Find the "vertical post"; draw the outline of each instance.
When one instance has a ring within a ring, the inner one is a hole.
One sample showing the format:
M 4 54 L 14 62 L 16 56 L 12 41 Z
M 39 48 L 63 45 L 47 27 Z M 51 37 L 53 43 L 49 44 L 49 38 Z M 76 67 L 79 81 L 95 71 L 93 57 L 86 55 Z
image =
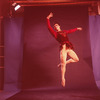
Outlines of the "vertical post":
M 0 91 L 3 90 L 4 82 L 4 38 L 3 25 L 3 17 L 0 17 Z

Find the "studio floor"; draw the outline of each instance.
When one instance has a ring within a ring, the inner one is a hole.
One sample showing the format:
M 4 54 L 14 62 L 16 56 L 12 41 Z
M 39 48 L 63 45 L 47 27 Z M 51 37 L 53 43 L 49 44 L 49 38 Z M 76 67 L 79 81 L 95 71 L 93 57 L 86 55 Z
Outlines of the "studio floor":
M 18 92 L 1 92 L 0 94 L 0 98 L 1 98 L 0 100 L 96 100 L 100 100 L 100 90 L 96 89 L 74 89 L 58 88 L 47 89 L 49 88 L 45 89 L 47 88 L 43 89 L 31 89 L 25 90 Z

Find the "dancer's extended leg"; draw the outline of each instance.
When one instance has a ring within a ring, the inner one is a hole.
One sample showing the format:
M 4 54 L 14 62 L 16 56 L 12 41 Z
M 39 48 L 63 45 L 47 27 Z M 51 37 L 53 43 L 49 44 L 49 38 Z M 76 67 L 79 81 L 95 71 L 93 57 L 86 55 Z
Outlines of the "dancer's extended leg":
M 61 77 L 62 75 L 61 81 L 62 79 L 61 83 L 64 88 L 65 86 L 65 76 L 66 68 L 66 64 L 61 64 Z
M 60 54 L 61 66 L 61 81 L 62 79 L 61 83 L 64 88 L 65 86 L 65 78 L 66 66 L 66 56 L 67 58 L 66 50 L 66 46 L 64 46 L 62 50 L 61 48 Z

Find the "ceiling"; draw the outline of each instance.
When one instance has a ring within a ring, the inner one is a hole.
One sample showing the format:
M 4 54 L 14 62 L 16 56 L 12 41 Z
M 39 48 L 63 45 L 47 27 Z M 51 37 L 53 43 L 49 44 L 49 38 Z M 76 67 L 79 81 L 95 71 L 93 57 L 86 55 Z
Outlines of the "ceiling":
M 21 5 L 22 6 L 45 6 L 48 5 L 46 6 L 51 5 L 67 5 L 80 4 L 89 4 L 98 2 L 100 0 L 10 0 L 11 3 L 15 2 Z
M 100 2 L 99 0 L 0 0 L 0 10 L 1 8 L 0 12 L 0 16 L 8 16 L 11 11 L 12 13 L 12 7 L 13 9 L 12 4 L 15 3 L 21 5 L 22 7 L 29 6 L 43 6 L 58 5 L 89 5 L 90 9 L 89 10 L 90 13 L 92 8 L 92 12 L 95 12 L 97 10 L 98 2 Z

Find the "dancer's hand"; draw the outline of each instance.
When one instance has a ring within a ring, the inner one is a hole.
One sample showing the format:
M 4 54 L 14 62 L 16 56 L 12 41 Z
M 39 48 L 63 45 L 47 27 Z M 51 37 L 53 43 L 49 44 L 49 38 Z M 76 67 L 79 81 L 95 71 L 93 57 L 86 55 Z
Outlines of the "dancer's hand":
M 49 18 L 53 17 L 53 13 L 51 12 L 47 17 L 47 19 L 51 19 Z
M 77 30 L 81 31 L 83 29 L 80 27 L 78 27 Z

